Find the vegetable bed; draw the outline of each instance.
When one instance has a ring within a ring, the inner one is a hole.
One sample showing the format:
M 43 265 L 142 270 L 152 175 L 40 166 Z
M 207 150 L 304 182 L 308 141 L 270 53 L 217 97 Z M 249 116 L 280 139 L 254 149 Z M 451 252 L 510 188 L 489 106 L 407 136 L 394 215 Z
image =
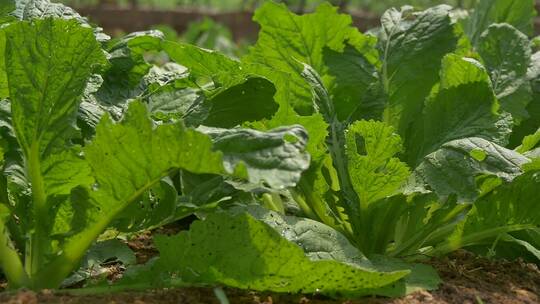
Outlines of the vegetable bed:
M 538 39 L 531 39 L 535 1 L 523 0 L 480 1 L 475 10 L 468 12 L 441 5 L 419 12 L 408 6 L 389 9 L 381 18 L 381 27 L 362 33 L 352 25 L 351 17 L 324 3 L 311 14 L 295 15 L 284 5 L 268 1 L 253 16 L 261 28 L 257 41 L 241 59 L 189 44 L 167 41 L 159 30 L 139 32 L 113 39 L 69 7 L 44 0 L 11 0 L 0 3 L 0 168 L 0 269 L 9 290 L 1 297 L 36 296 L 32 293 L 16 294 L 17 289 L 62 291 L 74 295 L 95 295 L 131 291 L 214 287 L 222 303 L 228 302 L 220 287 L 265 293 L 311 295 L 327 299 L 391 298 L 432 296 L 447 300 L 445 293 L 455 281 L 445 274 L 449 268 L 459 278 L 496 277 L 479 285 L 476 301 L 511 302 L 510 295 L 489 294 L 506 275 L 517 279 L 519 291 L 509 291 L 518 299 L 537 301 L 538 269 L 532 265 L 540 260 L 540 58 Z M 152 232 L 152 246 L 135 248 L 133 241 Z M 181 289 L 170 294 L 195 292 L 207 295 L 206 289 Z M 465 249 L 485 258 L 480 260 L 461 252 Z M 499 266 L 516 272 L 499 272 Z M 250 294 L 233 291 L 244 298 Z M 518 262 L 497 262 L 500 258 Z

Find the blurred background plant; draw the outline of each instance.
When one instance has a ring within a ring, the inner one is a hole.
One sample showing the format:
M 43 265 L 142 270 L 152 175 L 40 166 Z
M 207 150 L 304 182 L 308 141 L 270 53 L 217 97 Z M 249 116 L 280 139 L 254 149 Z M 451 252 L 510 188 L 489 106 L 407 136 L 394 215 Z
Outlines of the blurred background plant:
M 354 24 L 364 31 L 378 26 L 381 14 L 388 8 L 409 5 L 417 9 L 422 9 L 440 4 L 447 4 L 456 8 L 467 9 L 474 7 L 479 0 L 55 0 L 73 7 L 92 22 L 103 26 L 106 32 L 115 37 L 120 37 L 130 32 L 152 29 L 157 29 L 164 33 L 167 39 L 196 45 L 203 48 L 216 50 L 234 58 L 240 58 L 247 50 L 249 45 L 257 39 L 258 27 L 252 20 L 252 14 L 255 9 L 267 1 L 281 2 L 297 13 L 304 13 L 312 11 L 323 2 L 329 2 L 352 16 Z M 536 23 L 536 31 L 540 32 L 540 18 Z M 537 7 L 540 7 L 540 0 L 536 0 Z
M 186 8 L 209 9 L 223 11 L 252 10 L 267 0 L 65 0 L 60 2 L 75 6 L 84 6 L 113 5 L 123 7 L 133 6 L 159 8 L 160 9 Z M 390 7 L 398 7 L 406 4 L 421 8 L 445 3 L 455 7 L 468 8 L 475 4 L 476 0 L 328 0 L 333 4 L 340 7 L 345 10 L 349 10 L 353 11 L 362 10 L 377 13 L 381 13 L 386 9 Z M 288 5 L 292 9 L 299 12 L 312 10 L 316 6 L 325 1 L 321 0 L 282 0 L 277 2 L 282 2 Z

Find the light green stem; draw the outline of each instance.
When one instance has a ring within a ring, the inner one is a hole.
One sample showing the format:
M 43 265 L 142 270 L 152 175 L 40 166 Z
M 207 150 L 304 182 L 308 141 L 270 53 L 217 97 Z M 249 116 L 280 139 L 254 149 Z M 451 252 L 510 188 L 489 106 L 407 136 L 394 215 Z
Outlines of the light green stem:
M 33 279 L 37 285 L 33 287 L 37 289 L 50 288 L 57 288 L 66 277 L 78 266 L 79 262 L 86 253 L 88 249 L 97 238 L 122 211 L 128 206 L 134 202 L 144 193 L 164 177 L 170 175 L 170 171 L 167 171 L 155 179 L 150 181 L 132 194 L 130 197 L 113 209 L 103 213 L 99 219 L 77 235 L 71 238 L 64 246 L 61 254 L 56 257 L 39 272 L 37 276 Z
M 269 193 L 264 193 L 262 196 L 262 200 L 265 207 L 273 211 L 275 211 L 280 213 L 284 213 L 284 208 L 280 201 L 275 200 L 275 197 L 273 196 Z
M 512 225 L 493 228 L 484 230 L 476 233 L 472 233 L 463 237 L 457 242 L 445 242 L 425 254 L 437 256 L 447 254 L 460 248 L 473 245 L 486 240 L 499 236 L 500 234 L 527 229 L 534 229 L 536 225 L 528 224 L 515 224 L 517 225 Z
M 49 211 L 47 207 L 47 199 L 45 191 L 45 187 L 43 177 L 41 173 L 40 156 L 38 143 L 40 141 L 34 141 L 34 143 L 31 147 L 28 157 L 28 161 L 26 170 L 30 180 L 32 187 L 34 230 L 29 239 L 28 244 L 25 263 L 26 271 L 31 278 L 37 273 L 42 265 L 42 260 L 47 250 L 48 242 L 48 236 L 46 222 L 49 215 Z
M 20 257 L 17 251 L 14 247 L 9 236 L 4 220 L 0 217 L 0 266 L 7 277 L 10 288 L 18 288 L 28 286 L 29 280 Z

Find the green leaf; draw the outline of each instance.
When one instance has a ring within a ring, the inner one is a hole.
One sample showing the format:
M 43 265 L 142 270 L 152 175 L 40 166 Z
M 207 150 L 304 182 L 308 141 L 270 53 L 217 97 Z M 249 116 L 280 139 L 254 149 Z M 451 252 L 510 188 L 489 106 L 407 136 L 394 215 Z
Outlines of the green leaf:
M 457 196 L 458 202 L 465 202 L 472 203 L 482 192 L 482 182 L 494 181 L 490 179 L 484 180 L 480 176 L 497 178 L 507 182 L 522 174 L 522 166 L 531 160 L 514 151 L 502 147 L 485 139 L 472 137 L 451 141 L 442 145 L 440 149 L 426 156 L 414 171 L 412 182 L 408 185 L 409 192 L 431 190 L 443 198 L 453 195 Z M 474 157 L 479 153 L 484 153 L 484 157 Z
M 397 133 L 403 138 L 407 145 L 409 128 L 412 123 L 418 119 L 422 112 L 425 99 L 439 79 L 438 75 L 441 65 L 441 61 L 444 56 L 456 49 L 459 37 L 454 24 L 449 15 L 449 7 L 441 5 L 426 10 L 417 14 L 412 19 L 410 12 L 391 9 L 384 13 L 382 17 L 382 30 L 378 46 L 381 51 L 382 66 L 380 79 L 386 98 L 386 106 L 383 116 L 383 120 L 396 128 Z
M 287 90 L 289 96 L 285 101 L 301 114 L 305 115 L 313 113 L 311 91 L 301 75 L 303 68 L 298 62 L 306 62 L 322 75 L 327 75 L 327 69 L 323 60 L 323 50 L 328 49 L 328 60 L 334 67 L 334 74 L 342 62 L 331 62 L 332 51 L 341 53 L 345 51 L 346 41 L 356 49 L 347 50 L 358 56 L 357 61 L 359 65 L 376 61 L 377 53 L 373 47 L 374 39 L 360 34 L 357 29 L 352 26 L 351 16 L 336 13 L 338 9 L 327 4 L 320 5 L 314 13 L 299 16 L 289 11 L 285 5 L 271 2 L 267 2 L 256 11 L 254 19 L 261 27 L 256 45 L 250 49 L 249 55 L 244 58 L 242 62 L 264 66 L 267 72 L 262 74 L 275 83 L 279 82 L 281 72 L 288 74 L 287 87 L 278 87 L 278 89 Z M 345 118 L 356 100 L 340 100 L 340 112 Z M 338 94 L 343 94 L 346 87 L 342 88 Z M 367 72 L 361 72 L 363 76 Z M 348 84 L 342 83 L 344 87 Z
M 500 235 L 510 232 L 537 228 L 540 223 L 540 215 L 536 212 L 530 212 L 537 207 L 538 197 L 540 194 L 540 182 L 538 170 L 532 170 L 515 178 L 512 182 L 503 184 L 491 192 L 474 203 L 473 208 L 467 215 L 465 219 L 457 225 L 451 236 L 444 242 L 435 247 L 435 253 L 444 254 L 458 248 L 486 243 Z
M 169 56 L 172 60 L 188 68 L 191 75 L 197 78 L 203 78 L 226 73 L 228 77 L 234 77 L 237 75 L 243 75 L 239 62 L 220 53 L 215 51 L 203 49 L 193 45 L 176 43 L 176 42 L 166 41 L 162 43 L 163 49 Z
M 255 218 L 262 221 L 274 229 L 287 240 L 300 246 L 304 252 L 312 261 L 331 260 L 352 264 L 364 268 L 387 272 L 392 272 L 398 270 L 408 270 L 412 272 L 402 279 L 392 284 L 373 291 L 374 294 L 397 297 L 421 290 L 435 290 L 441 281 L 435 270 L 428 265 L 416 264 L 409 264 L 399 260 L 383 256 L 374 256 L 369 260 L 341 234 L 328 226 L 312 220 L 291 216 L 287 216 L 256 206 L 248 206 L 247 211 Z M 383 222 L 385 217 L 379 217 Z
M 475 8 L 474 12 L 466 22 L 465 27 L 466 32 L 474 45 L 477 45 L 479 38 L 489 26 L 495 23 L 508 23 L 522 32 L 526 34 L 532 34 L 533 28 L 533 20 L 536 15 L 535 0 L 481 0 Z
M 127 108 L 128 101 L 146 93 L 150 81 L 145 81 L 145 75 L 149 74 L 152 65 L 145 60 L 144 55 L 150 52 L 157 52 L 161 50 L 161 42 L 163 39 L 163 34 L 158 31 L 146 31 L 132 33 L 121 38 L 108 48 L 110 64 L 109 69 L 102 75 L 94 75 L 89 83 L 84 96 L 81 110 L 79 116 L 80 120 L 89 130 L 91 136 L 93 129 L 103 114 L 107 112 L 115 119 L 120 119 Z M 151 79 L 156 76 L 150 75 Z
M 441 73 L 441 84 L 438 91 L 427 99 L 422 118 L 415 123 L 407 146 L 408 162 L 415 165 L 421 162 L 424 156 L 439 149 L 444 143 L 454 140 L 469 137 L 479 137 L 504 146 L 511 131 L 512 123 L 508 115 L 499 115 L 498 110 L 498 103 L 490 84 L 488 76 L 484 68 L 476 61 L 451 54 L 444 57 Z
M 403 279 L 394 284 L 388 285 L 377 290 L 377 294 L 387 297 L 402 297 L 411 293 L 429 290 L 437 290 L 442 282 L 443 282 L 434 268 L 429 265 L 419 263 L 413 264 L 407 263 L 399 259 L 394 259 L 383 256 L 372 256 L 372 262 L 378 266 L 380 271 L 395 269 L 406 269 L 410 271 L 410 274 Z
M 266 79 L 261 77 L 248 76 L 240 83 L 227 88 L 223 88 L 218 94 L 214 96 L 208 101 L 211 105 L 208 115 L 202 124 L 209 126 L 226 128 L 236 126 L 245 122 L 261 120 L 267 118 L 271 118 L 273 114 L 277 111 L 278 107 L 273 98 L 276 92 L 274 85 Z
M 276 90 L 273 83 L 266 79 L 242 69 L 239 62 L 217 52 L 203 49 L 191 45 L 168 42 L 163 42 L 163 48 L 174 61 L 188 68 L 190 75 L 199 85 L 203 85 L 206 99 L 203 103 L 196 103 L 191 109 L 195 117 L 199 117 L 199 123 L 209 126 L 218 127 L 232 127 L 247 122 L 269 118 L 277 111 L 278 105 L 273 101 Z
M 91 188 L 85 187 L 75 189 L 68 204 L 72 210 L 59 215 L 56 220 L 70 223 L 71 227 L 69 233 L 63 236 L 61 250 L 45 268 L 41 270 L 35 280 L 45 287 L 55 287 L 71 272 L 91 244 L 103 230 L 129 206 L 138 202 L 145 193 L 176 169 L 183 169 L 195 173 L 226 174 L 220 152 L 213 151 L 212 143 L 209 137 L 193 130 L 187 129 L 181 124 L 168 124 L 155 127 L 149 117 L 145 106 L 138 102 L 132 102 L 123 120 L 117 125 L 106 115 L 97 127 L 95 139 L 83 148 L 85 158 L 91 168 L 95 181 Z
M 540 142 L 540 129 L 533 134 L 524 137 L 523 140 L 522 145 L 516 148 L 516 151 L 520 153 L 525 153 L 532 150 L 537 147 L 537 146 Z
M 3 99 L 9 97 L 9 91 L 7 78 L 5 60 L 0 60 L 0 99 Z M 0 29 L 0 54 L 4 56 L 5 54 L 5 50 L 6 38 L 5 33 L 3 29 Z
M 10 17 L 17 20 L 25 20 L 27 21 L 37 19 L 51 18 L 74 19 L 80 24 L 86 27 L 91 27 L 87 19 L 81 16 L 73 9 L 61 3 L 54 3 L 48 0 L 15 0 L 16 8 L 10 13 Z M 103 43 L 111 38 L 108 35 L 104 34 L 101 28 L 98 27 L 93 30 L 97 40 Z
M 531 53 L 529 43 L 527 36 L 508 24 L 495 24 L 488 27 L 486 31 L 481 35 L 478 44 L 478 51 L 482 58 L 490 74 L 492 81 L 494 90 L 501 103 L 501 108 L 506 111 L 512 114 L 516 124 L 529 116 L 526 110 L 527 105 L 531 100 L 531 90 L 527 75 L 527 71 L 530 63 Z
M 137 32 L 132 33 L 123 37 L 108 49 L 109 55 L 109 59 L 112 65 L 105 76 L 105 85 L 108 82 L 114 83 L 119 82 L 116 86 L 132 88 L 139 84 L 142 78 L 147 74 L 151 67 L 151 65 L 145 61 L 144 56 L 146 52 L 152 51 L 156 52 L 161 50 L 161 42 L 163 39 L 163 33 L 152 29 L 151 31 Z
M 374 53 L 375 38 L 366 36 L 366 41 L 362 51 L 349 44 L 347 44 L 343 51 L 335 51 L 328 48 L 324 49 L 323 54 L 324 64 L 328 67 L 328 71 L 324 78 L 326 86 L 331 94 L 339 121 L 348 119 L 354 122 L 358 117 L 367 118 L 379 118 L 384 106 L 383 102 L 372 104 L 367 101 L 371 101 L 368 90 L 373 83 L 378 81 L 377 76 L 377 68 L 374 63 L 369 61 L 364 54 L 370 51 Z
M 350 125 L 346 132 L 346 150 L 348 161 L 348 169 L 352 184 L 360 200 L 361 210 L 367 211 L 370 205 L 384 198 L 396 194 L 400 188 L 406 181 L 410 173 L 406 164 L 402 162 L 394 156 L 402 150 L 401 140 L 399 136 L 394 133 L 394 129 L 382 122 L 368 121 L 360 121 Z
M 248 206 L 245 208 L 239 208 L 238 212 L 233 211 L 233 213 L 242 213 L 244 209 L 254 218 L 263 222 L 274 229 L 280 235 L 287 240 L 299 246 L 308 258 L 313 261 L 326 260 L 333 260 L 345 263 L 354 264 L 362 268 L 367 269 L 376 270 L 375 266 L 369 261 L 367 257 L 349 242 L 345 236 L 325 224 L 309 219 L 284 215 L 277 212 L 271 211 L 259 206 Z
M 73 136 L 75 130 L 74 125 L 81 94 L 92 71 L 101 65 L 105 64 L 105 58 L 100 46 L 93 36 L 91 29 L 82 27 L 74 20 L 45 19 L 32 22 L 22 22 L 9 26 L 6 30 L 7 39 L 6 52 L 6 64 L 12 109 L 13 122 L 19 143 L 27 158 L 32 153 L 38 153 L 37 157 L 44 157 L 56 151 L 63 149 L 67 140 Z M 57 50 L 58 44 L 63 46 L 61 51 Z
M 450 88 L 465 84 L 480 82 L 490 83 L 490 79 L 486 69 L 482 64 L 473 58 L 463 57 L 456 54 L 449 54 L 443 57 L 440 73 L 440 85 L 441 89 L 450 89 Z
M 156 268 L 169 269 L 171 275 L 180 276 L 184 281 L 202 284 L 222 284 L 233 287 L 263 291 L 312 293 L 316 292 L 332 296 L 360 296 L 372 293 L 374 289 L 392 283 L 408 274 L 408 271 L 396 271 L 383 273 L 370 269 L 365 269 L 353 264 L 338 262 L 334 260 L 312 260 L 306 256 L 301 248 L 283 238 L 272 228 L 244 213 L 239 215 L 215 214 L 209 215 L 205 221 L 194 222 L 189 232 L 184 232 L 172 237 L 161 236 L 156 238 L 156 245 L 161 253 Z M 279 250 L 272 250 L 268 248 L 279 248 Z
M 246 171 L 248 180 L 255 184 L 264 183 L 275 189 L 295 186 L 304 170 L 309 167 L 309 154 L 305 151 L 307 140 L 307 133 L 300 125 L 288 127 L 283 127 L 264 132 L 247 129 L 223 129 L 204 127 L 199 127 L 197 130 L 211 137 L 215 148 L 223 153 L 224 166 L 229 172 L 233 172 L 237 167 L 241 167 Z
M 531 56 L 531 63 L 528 70 L 528 78 L 530 82 L 532 90 L 532 99 L 526 108 L 529 118 L 521 122 L 521 124 L 514 127 L 510 142 L 510 147 L 515 147 L 521 144 L 524 137 L 533 133 L 540 127 L 540 51 Z

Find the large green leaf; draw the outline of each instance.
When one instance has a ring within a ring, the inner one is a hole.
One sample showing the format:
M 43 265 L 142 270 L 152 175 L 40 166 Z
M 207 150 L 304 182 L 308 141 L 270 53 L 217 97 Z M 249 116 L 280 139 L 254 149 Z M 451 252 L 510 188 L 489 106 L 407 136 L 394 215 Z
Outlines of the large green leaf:
M 275 82 L 279 82 L 280 73 L 284 72 L 288 75 L 286 88 L 277 88 L 288 91 L 289 96 L 285 101 L 301 114 L 309 114 L 313 112 L 312 105 L 312 97 L 309 87 L 301 76 L 304 67 L 297 62 L 303 62 L 309 64 L 321 75 L 327 75 L 323 53 L 326 48 L 328 61 L 333 67 L 332 74 L 334 78 L 342 76 L 336 71 L 343 67 L 345 57 L 337 59 L 334 52 L 354 55 L 358 66 L 354 71 L 368 63 L 376 61 L 377 53 L 373 47 L 374 41 L 373 37 L 364 36 L 353 27 L 351 17 L 337 13 L 337 9 L 327 4 L 320 5 L 314 13 L 299 16 L 289 11 L 285 5 L 268 2 L 256 11 L 254 19 L 261 27 L 257 42 L 243 61 L 252 64 L 257 64 L 268 68 L 263 75 Z M 348 99 L 339 100 L 342 118 L 346 118 L 357 100 Z M 350 84 L 341 82 L 342 88 L 335 94 L 342 95 Z M 367 78 L 371 77 L 367 71 L 359 72 Z M 361 87 L 366 85 L 360 81 L 357 85 Z M 341 79 L 335 79 L 337 85 Z M 347 39 L 350 46 L 346 47 Z
M 441 61 L 444 56 L 455 49 L 459 38 L 454 24 L 449 15 L 449 6 L 436 6 L 412 16 L 409 11 L 392 9 L 384 13 L 382 20 L 382 29 L 379 42 L 382 63 L 380 80 L 387 99 L 386 106 L 383 116 L 384 121 L 395 127 L 398 134 L 402 136 L 407 146 L 409 127 L 421 115 L 425 99 L 439 79 L 438 75 L 441 65 Z
M 407 275 L 409 271 L 380 272 L 369 268 L 364 268 L 355 264 L 338 262 L 332 259 L 321 259 L 311 260 L 298 245 L 289 242 L 271 227 L 257 220 L 245 213 L 233 216 L 221 213 L 208 216 L 206 220 L 193 223 L 189 231 L 170 237 L 162 236 L 156 237 L 156 244 L 160 252 L 160 257 L 154 267 L 158 269 L 168 269 L 169 275 L 178 276 L 187 282 L 203 284 L 222 284 L 233 287 L 257 290 L 269 290 L 279 292 L 321 293 L 333 296 L 360 296 L 373 293 L 375 289 L 392 283 Z
M 422 117 L 414 125 L 414 130 L 409 139 L 407 150 L 409 163 L 415 165 L 422 161 L 424 156 L 436 150 L 445 143 L 454 140 L 469 137 L 481 137 L 504 146 L 511 131 L 512 123 L 508 115 L 501 115 L 497 112 L 499 106 L 489 81 L 486 70 L 477 62 L 472 59 L 464 58 L 452 54 L 444 57 L 440 78 L 441 83 L 438 91 L 427 99 Z
M 105 63 L 105 57 L 98 42 L 94 38 L 91 29 L 79 26 L 77 22 L 72 20 L 50 19 L 45 19 L 31 22 L 22 22 L 12 25 L 7 28 L 6 66 L 12 107 L 13 122 L 18 140 L 24 153 L 28 158 L 32 153 L 36 157 L 40 158 L 64 148 L 66 141 L 73 136 L 75 119 L 80 99 L 88 78 L 93 70 Z M 63 45 L 61 51 L 57 50 L 58 45 Z
M 258 206 L 250 206 L 246 209 L 252 216 L 264 222 L 275 230 L 286 239 L 302 248 L 304 252 L 312 261 L 331 260 L 352 264 L 363 268 L 386 272 L 401 270 L 411 270 L 410 274 L 395 283 L 373 291 L 372 293 L 387 296 L 402 296 L 415 291 L 436 289 L 441 281 L 434 269 L 427 265 L 415 264 L 410 264 L 383 256 L 373 256 L 373 260 L 369 260 L 340 233 L 326 225 L 309 219 L 283 215 L 276 212 L 266 210 Z M 379 216 L 380 224 L 387 220 L 384 216 Z
M 72 192 L 71 199 L 57 215 L 54 221 L 68 223 L 63 232 L 61 250 L 46 267 L 41 270 L 36 279 L 42 287 L 55 287 L 73 268 L 99 234 L 130 205 L 139 201 L 145 193 L 175 170 L 182 169 L 197 173 L 226 174 L 220 152 L 215 152 L 210 138 L 204 134 L 185 128 L 181 123 L 161 125 L 155 128 L 147 112 L 146 107 L 139 102 L 134 102 L 130 106 L 123 120 L 119 123 L 114 123 L 108 116 L 104 117 L 98 126 L 94 140 L 84 148 L 84 154 L 95 178 L 95 183 L 90 187 L 79 187 Z
M 407 204 L 403 196 L 396 196 L 409 177 L 410 173 L 408 166 L 395 157 L 402 149 L 400 136 L 394 133 L 394 129 L 382 122 L 368 121 L 360 121 L 350 125 L 346 132 L 346 152 L 348 163 L 348 173 L 354 190 L 359 199 L 360 210 L 358 215 L 349 214 L 349 216 L 360 216 L 362 228 L 355 231 L 355 237 L 359 246 L 365 254 L 379 253 L 384 254 L 388 243 L 391 239 L 398 219 Z M 363 233 L 361 229 L 371 229 L 370 233 Z
M 535 4 L 535 0 L 481 0 L 475 8 L 473 13 L 467 21 L 465 26 L 467 34 L 472 41 L 473 45 L 477 44 L 480 37 L 483 33 L 491 24 L 498 23 L 508 23 L 516 28 L 526 34 L 532 34 L 533 26 L 533 18 L 536 14 Z
M 52 222 L 59 205 L 65 202 L 72 189 L 78 186 L 90 186 L 93 182 L 89 168 L 80 153 L 80 147 L 72 146 L 73 139 L 79 137 L 75 124 L 76 116 L 81 97 L 90 74 L 107 63 L 105 57 L 91 28 L 80 24 L 77 20 L 55 19 L 47 18 L 38 20 L 14 22 L 3 29 L 6 39 L 5 61 L 10 100 L 2 104 L 2 140 L 9 142 L 9 148 L 6 152 L 6 164 L 3 169 L 6 178 L 10 203 L 14 216 L 23 220 L 9 227 L 19 249 L 25 248 L 25 269 L 29 277 L 34 277 L 56 249 L 55 244 L 49 241 L 48 237 L 52 227 Z
M 486 31 L 481 35 L 478 44 L 478 51 L 482 58 L 490 74 L 492 81 L 494 90 L 501 103 L 501 108 L 513 115 L 516 125 L 528 116 L 526 109 L 527 105 L 531 100 L 531 89 L 527 76 L 527 72 L 530 62 L 531 53 L 529 43 L 527 36 L 508 24 L 495 24 L 488 27 Z
M 458 201 L 471 203 L 484 192 L 490 190 L 494 183 L 499 184 L 499 180 L 510 181 L 522 174 L 522 166 L 531 160 L 518 153 L 481 138 L 472 137 L 451 141 L 442 145 L 440 149 L 426 156 L 415 170 L 409 191 L 420 191 L 431 190 L 443 198 L 453 195 L 457 196 Z

